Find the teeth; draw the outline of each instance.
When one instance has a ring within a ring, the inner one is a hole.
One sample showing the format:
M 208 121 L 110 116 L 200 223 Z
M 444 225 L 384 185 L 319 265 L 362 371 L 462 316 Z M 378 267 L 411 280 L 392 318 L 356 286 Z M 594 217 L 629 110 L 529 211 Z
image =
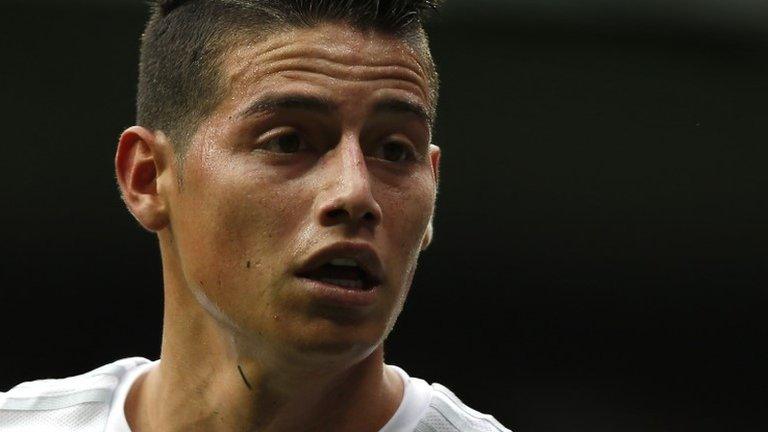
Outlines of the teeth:
M 326 283 L 332 284 L 348 288 L 357 289 L 362 289 L 364 286 L 362 281 L 358 280 L 341 279 L 337 279 L 323 278 L 322 281 Z
M 353 267 L 357 267 L 358 265 L 356 261 L 352 259 L 346 258 L 337 258 L 330 261 L 330 265 L 340 266 Z

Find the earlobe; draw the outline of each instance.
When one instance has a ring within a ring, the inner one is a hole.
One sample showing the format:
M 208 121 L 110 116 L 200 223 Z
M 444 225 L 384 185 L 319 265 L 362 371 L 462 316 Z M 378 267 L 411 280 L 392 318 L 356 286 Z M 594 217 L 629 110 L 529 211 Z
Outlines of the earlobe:
M 135 126 L 124 131 L 120 138 L 115 158 L 115 164 L 116 176 L 122 193 L 122 197 L 129 210 L 143 227 L 149 231 L 156 232 L 165 228 L 169 222 L 167 204 L 159 186 L 159 180 L 168 167 L 167 145 L 162 142 L 164 138 L 161 133 L 155 133 L 143 127 Z

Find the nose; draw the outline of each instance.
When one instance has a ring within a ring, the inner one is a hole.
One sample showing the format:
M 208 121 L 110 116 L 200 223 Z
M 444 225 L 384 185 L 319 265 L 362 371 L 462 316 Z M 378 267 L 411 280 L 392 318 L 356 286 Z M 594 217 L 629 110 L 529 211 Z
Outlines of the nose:
M 334 150 L 326 154 L 327 159 L 323 174 L 326 184 L 319 198 L 319 206 L 318 211 L 319 221 L 322 226 L 348 225 L 354 228 L 363 227 L 373 229 L 382 222 L 382 211 L 372 192 L 370 174 L 367 167 L 364 155 L 357 140 L 351 137 L 342 140 Z

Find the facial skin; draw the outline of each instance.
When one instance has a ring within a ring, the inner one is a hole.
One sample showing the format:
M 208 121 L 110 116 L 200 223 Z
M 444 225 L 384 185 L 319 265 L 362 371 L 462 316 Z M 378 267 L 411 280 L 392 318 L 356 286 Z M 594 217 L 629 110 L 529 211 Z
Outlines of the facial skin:
M 224 61 L 225 80 L 230 96 L 203 122 L 186 159 L 182 191 L 172 190 L 169 199 L 175 248 L 183 265 L 186 282 L 216 319 L 263 350 L 263 344 L 285 346 L 305 354 L 348 352 L 360 357 L 371 353 L 392 325 L 405 298 L 434 207 L 437 149 L 430 146 L 430 124 L 413 114 L 391 111 L 373 112 L 377 103 L 396 100 L 428 108 L 426 78 L 416 60 L 402 43 L 362 36 L 353 30 L 329 26 L 312 31 L 299 31 L 270 38 L 266 44 L 243 45 Z M 374 248 L 383 262 L 385 281 L 374 306 L 358 309 L 327 308 L 310 295 L 294 273 L 304 260 L 323 247 L 346 241 L 366 243 Z M 311 107 L 274 107 L 250 114 L 249 107 L 258 101 L 313 98 L 328 104 L 328 110 Z M 403 161 L 387 161 L 385 157 L 400 157 Z M 400 145 L 388 153 L 386 146 Z
M 438 174 L 440 149 L 432 144 L 428 75 L 417 52 L 400 39 L 371 32 L 363 33 L 347 25 L 326 23 L 312 28 L 286 31 L 260 41 L 240 43 L 224 57 L 222 67 L 226 96 L 193 136 L 180 172 L 169 142 L 162 132 L 133 127 L 123 134 L 116 159 L 118 178 L 126 203 L 141 225 L 158 234 L 162 253 L 166 296 L 162 363 L 175 358 L 196 359 L 217 368 L 231 362 L 228 374 L 240 363 L 254 387 L 288 395 L 291 378 L 313 376 L 331 371 L 336 375 L 371 362 L 370 370 L 381 374 L 381 344 L 394 324 L 407 296 L 420 252 L 430 243 Z M 381 284 L 367 305 L 347 305 L 328 300 L 295 273 L 311 256 L 326 247 L 343 244 L 371 248 L 382 264 Z M 169 373 L 146 379 L 149 384 L 170 381 Z M 239 416 L 241 421 L 252 421 L 255 414 Z M 196 383 L 195 387 L 212 387 L 212 383 Z

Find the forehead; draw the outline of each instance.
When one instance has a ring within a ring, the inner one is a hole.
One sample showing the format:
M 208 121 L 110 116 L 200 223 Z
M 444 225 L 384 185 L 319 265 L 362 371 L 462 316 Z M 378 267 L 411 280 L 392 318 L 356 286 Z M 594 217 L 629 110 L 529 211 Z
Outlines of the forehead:
M 271 34 L 258 40 L 243 38 L 224 54 L 221 65 L 223 84 L 231 99 L 261 91 L 273 91 L 285 86 L 325 88 L 330 91 L 346 88 L 349 96 L 353 96 L 355 89 L 360 93 L 389 90 L 403 93 L 409 99 L 417 99 L 426 106 L 432 105 L 427 61 L 423 54 L 403 39 L 373 31 L 362 31 L 341 23 L 324 23 L 310 28 L 290 28 Z

